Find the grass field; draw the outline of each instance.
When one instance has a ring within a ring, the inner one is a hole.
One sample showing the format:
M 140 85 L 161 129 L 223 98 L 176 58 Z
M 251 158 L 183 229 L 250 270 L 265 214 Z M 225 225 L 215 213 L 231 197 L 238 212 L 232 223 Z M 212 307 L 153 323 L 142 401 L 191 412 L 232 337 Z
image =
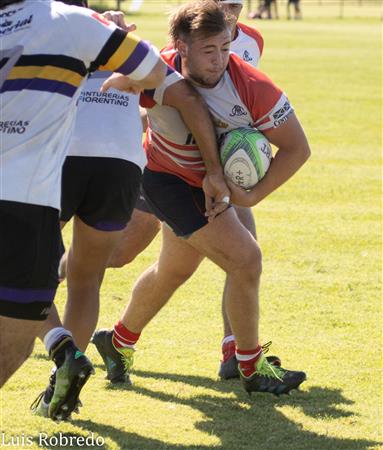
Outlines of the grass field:
M 92 345 L 88 353 L 98 370 L 80 395 L 85 406 L 72 422 L 59 424 L 30 415 L 28 407 L 47 382 L 51 365 L 40 342 L 29 360 L 0 393 L 0 430 L 8 440 L 13 436 L 32 436 L 34 443 L 29 448 L 38 449 L 38 434 L 43 431 L 49 435 L 87 436 L 92 432 L 106 441 L 103 446 L 94 448 L 136 450 L 140 449 L 315 450 L 347 450 L 382 449 L 382 408 L 381 199 L 381 24 L 377 18 L 335 20 L 330 18 L 292 22 L 256 22 L 265 37 L 266 46 L 261 68 L 286 90 L 305 128 L 312 146 L 312 158 L 296 177 L 254 209 L 264 260 L 261 300 L 262 309 L 261 334 L 264 342 L 273 340 L 272 352 L 281 356 L 287 367 L 304 369 L 309 375 L 301 391 L 282 398 L 258 394 L 249 399 L 237 381 L 221 382 L 217 378 L 221 334 L 220 299 L 224 276 L 214 265 L 205 261 L 199 270 L 146 329 L 138 345 L 132 389 L 107 386 L 101 362 Z M 99 325 L 110 327 L 119 316 L 128 298 L 135 279 L 157 257 L 160 241 L 156 240 L 132 265 L 120 270 L 108 270 L 102 290 L 102 305 Z M 152 11 L 135 17 L 140 33 L 160 46 L 164 41 L 166 22 Z M 57 302 L 62 310 L 66 289 L 65 283 L 59 287 Z M 70 238 L 70 229 L 64 231 L 67 242 Z M 52 445 L 47 448 L 78 448 Z M 12 448 L 25 448 L 19 443 Z

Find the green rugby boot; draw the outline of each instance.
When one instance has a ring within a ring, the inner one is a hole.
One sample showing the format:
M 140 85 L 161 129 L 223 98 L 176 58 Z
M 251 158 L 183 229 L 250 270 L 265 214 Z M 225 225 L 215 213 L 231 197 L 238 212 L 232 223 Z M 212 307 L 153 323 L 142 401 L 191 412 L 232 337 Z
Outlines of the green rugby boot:
M 246 377 L 239 367 L 240 376 L 243 386 L 250 396 L 252 392 L 260 392 L 271 393 L 276 395 L 287 394 L 293 389 L 297 389 L 302 382 L 306 380 L 306 374 L 301 371 L 294 371 L 288 370 L 270 363 L 262 353 L 256 365 L 256 371 L 251 376 Z
M 230 341 L 222 347 L 223 353 L 223 358 L 220 362 L 219 370 L 218 375 L 222 380 L 226 380 L 240 377 L 238 366 L 238 362 L 235 353 L 235 341 Z M 279 357 L 275 355 L 271 355 L 266 357 L 267 361 L 271 364 L 275 366 L 281 366 L 281 361 Z M 262 350 L 264 354 L 268 353 L 270 347 L 273 342 L 270 341 L 263 345 L 262 346 Z
M 113 344 L 112 337 L 113 339 L 113 330 L 102 329 L 96 331 L 92 337 L 91 341 L 96 347 L 104 362 L 107 372 L 107 378 L 112 384 L 121 383 L 132 384 L 130 377 L 130 372 L 133 366 L 134 355 L 134 349 L 130 348 L 126 348 L 116 349 Z
M 49 404 L 52 398 L 55 386 L 56 376 L 56 371 L 54 368 L 49 379 L 49 383 L 46 389 L 38 395 L 38 396 L 31 405 L 30 408 L 35 416 L 36 415 L 48 418 L 48 412 Z
M 55 384 L 53 394 L 48 406 L 48 415 L 51 419 L 59 421 L 68 419 L 73 411 L 79 408 L 79 396 L 80 392 L 94 370 L 93 366 L 89 360 L 74 344 L 73 340 L 69 337 L 65 337 L 56 344 L 51 350 L 50 355 L 57 366 Z

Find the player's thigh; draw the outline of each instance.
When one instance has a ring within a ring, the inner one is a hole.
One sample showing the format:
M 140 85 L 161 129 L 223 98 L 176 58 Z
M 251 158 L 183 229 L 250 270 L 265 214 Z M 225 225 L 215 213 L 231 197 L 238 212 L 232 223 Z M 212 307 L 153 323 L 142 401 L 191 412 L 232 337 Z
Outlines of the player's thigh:
M 88 225 L 82 221 L 79 217 L 75 216 L 73 222 L 73 229 L 72 242 L 70 252 L 70 258 L 75 260 L 79 263 L 93 264 L 102 266 L 109 257 L 109 256 L 121 238 L 123 231 L 102 231 Z
M 173 277 L 182 282 L 187 280 L 196 270 L 204 257 L 201 253 L 188 243 L 188 240 L 181 237 L 176 236 L 174 232 L 170 229 L 168 225 L 164 224 L 162 226 L 162 245 L 158 262 L 158 271 L 161 273 L 165 273 L 169 274 Z
M 59 225 L 58 210 L 50 207 L 34 205 L 8 201 L 0 201 L 0 315 L 17 319 L 42 321 L 46 319 L 53 302 L 58 283 L 58 269 L 61 235 Z
M 255 239 L 242 224 L 233 208 L 229 208 L 204 227 L 194 233 L 189 238 L 187 242 L 202 254 L 210 259 L 227 272 L 241 271 L 255 275 L 259 275 L 261 268 L 261 251 Z
M 19 368 L 32 352 L 35 339 L 39 333 L 44 323 L 41 321 L 22 320 L 13 318 L 0 316 L 0 387 L 4 384 L 11 375 Z
M 119 259 L 122 265 L 127 264 L 135 259 L 136 256 L 146 249 L 159 232 L 161 227 L 160 222 L 154 214 L 140 210 L 136 208 L 133 211 L 131 219 L 123 231 L 122 237 L 117 246 L 114 253 L 114 258 Z
M 234 208 L 240 221 L 251 234 L 256 238 L 256 227 L 254 217 L 251 208 L 238 206 L 235 205 Z

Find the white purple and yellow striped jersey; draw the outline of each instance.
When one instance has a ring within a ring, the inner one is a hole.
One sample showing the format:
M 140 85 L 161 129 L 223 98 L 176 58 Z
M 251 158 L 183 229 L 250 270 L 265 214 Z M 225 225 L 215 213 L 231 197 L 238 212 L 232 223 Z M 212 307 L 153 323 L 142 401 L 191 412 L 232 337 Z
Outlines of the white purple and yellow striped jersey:
M 0 107 L 0 199 L 59 208 L 61 169 L 73 127 L 76 101 L 83 81 L 88 74 L 98 69 L 120 72 L 136 80 L 145 79 L 159 60 L 159 52 L 148 43 L 131 34 L 126 33 L 93 11 L 48 0 L 25 0 L 0 9 Z

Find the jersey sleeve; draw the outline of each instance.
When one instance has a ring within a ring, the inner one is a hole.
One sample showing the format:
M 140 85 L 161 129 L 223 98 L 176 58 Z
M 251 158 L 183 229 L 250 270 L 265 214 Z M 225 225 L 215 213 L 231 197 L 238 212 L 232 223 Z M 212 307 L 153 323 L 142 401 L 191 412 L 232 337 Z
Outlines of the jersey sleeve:
M 242 100 L 250 112 L 252 117 L 254 127 L 261 131 L 276 128 L 288 120 L 293 111 L 293 108 L 284 92 L 271 81 L 266 75 L 237 58 L 234 54 L 229 63 L 229 74 Z
M 243 32 L 256 42 L 259 50 L 260 56 L 262 56 L 264 47 L 264 40 L 260 32 L 256 29 L 245 24 L 241 23 L 238 22 L 237 25 Z
M 160 86 L 155 89 L 151 90 L 146 90 L 141 94 L 140 99 L 140 104 L 142 107 L 149 108 L 153 107 L 156 104 L 163 105 L 163 97 L 165 92 L 168 87 L 185 78 L 178 72 L 177 72 L 173 66 L 174 63 L 172 58 L 167 57 L 166 53 L 161 54 L 167 65 L 167 71 L 166 76 L 164 82 Z
M 135 80 L 140 80 L 145 78 L 151 71 L 160 59 L 158 50 L 148 42 L 142 40 L 137 36 L 131 33 L 127 33 L 116 26 L 94 11 L 82 8 L 72 7 L 66 14 L 67 24 L 74 37 L 79 54 L 80 59 L 82 59 L 90 72 L 97 70 L 107 70 L 124 74 Z

